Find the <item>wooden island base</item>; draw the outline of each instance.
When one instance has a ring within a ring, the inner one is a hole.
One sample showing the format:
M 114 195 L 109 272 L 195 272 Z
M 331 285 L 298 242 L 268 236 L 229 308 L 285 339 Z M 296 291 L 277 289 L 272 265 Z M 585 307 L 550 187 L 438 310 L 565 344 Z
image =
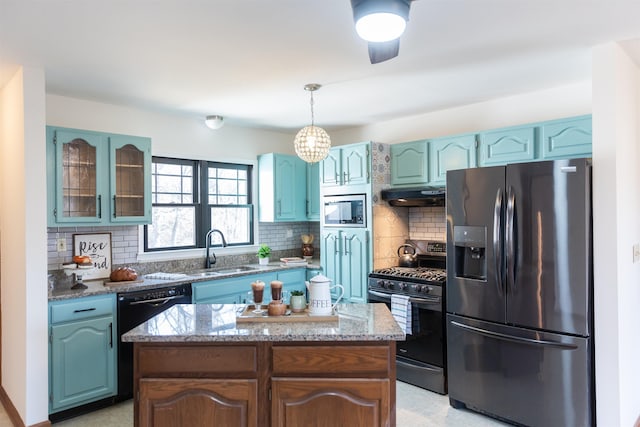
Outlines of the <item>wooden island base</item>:
M 134 407 L 135 425 L 139 427 L 214 426 L 273 427 L 340 426 L 395 426 L 396 392 L 395 341 L 301 342 L 261 342 L 200 342 L 167 343 L 157 342 L 135 342 L 134 347 Z

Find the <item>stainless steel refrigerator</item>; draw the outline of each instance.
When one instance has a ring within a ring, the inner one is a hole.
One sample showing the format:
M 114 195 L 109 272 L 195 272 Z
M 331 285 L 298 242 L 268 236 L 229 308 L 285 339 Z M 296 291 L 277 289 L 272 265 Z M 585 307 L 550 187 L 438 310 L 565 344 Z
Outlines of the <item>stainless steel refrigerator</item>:
M 591 168 L 590 159 L 570 159 L 451 171 L 447 172 L 447 284 L 446 289 L 448 384 L 450 402 L 453 407 L 466 407 L 515 423 L 530 426 L 586 426 L 595 424 L 593 332 Z

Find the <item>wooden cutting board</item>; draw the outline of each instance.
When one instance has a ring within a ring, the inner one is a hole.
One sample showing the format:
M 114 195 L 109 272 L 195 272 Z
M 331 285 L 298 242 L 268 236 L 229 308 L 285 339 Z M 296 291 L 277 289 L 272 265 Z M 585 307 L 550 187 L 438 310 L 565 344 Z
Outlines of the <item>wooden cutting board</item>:
M 236 323 L 268 323 L 307 322 L 317 322 L 338 321 L 339 316 L 337 314 L 327 315 L 309 315 L 307 308 L 305 311 L 297 313 L 292 312 L 288 307 L 285 315 L 279 316 L 267 316 L 267 305 L 263 306 L 265 311 L 264 314 L 257 314 L 252 311 L 256 308 L 252 305 L 247 305 L 242 313 L 237 315 L 236 319 Z
M 138 280 L 128 281 L 120 281 L 116 282 L 110 281 L 106 281 L 102 284 L 105 286 L 109 286 L 112 287 L 117 286 L 121 286 L 130 285 L 143 282 L 143 279 L 136 279 Z

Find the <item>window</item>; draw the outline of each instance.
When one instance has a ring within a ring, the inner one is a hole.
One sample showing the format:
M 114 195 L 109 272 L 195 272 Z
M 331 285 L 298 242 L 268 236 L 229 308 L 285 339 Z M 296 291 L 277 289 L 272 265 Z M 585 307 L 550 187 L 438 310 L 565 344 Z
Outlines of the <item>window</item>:
M 251 203 L 251 166 L 238 164 L 153 157 L 152 164 L 152 224 L 144 227 L 145 251 L 196 248 L 205 247 L 205 235 L 210 228 L 220 229 L 224 235 L 228 245 L 253 245 L 253 207 Z M 215 233 L 211 244 L 221 244 L 221 238 Z

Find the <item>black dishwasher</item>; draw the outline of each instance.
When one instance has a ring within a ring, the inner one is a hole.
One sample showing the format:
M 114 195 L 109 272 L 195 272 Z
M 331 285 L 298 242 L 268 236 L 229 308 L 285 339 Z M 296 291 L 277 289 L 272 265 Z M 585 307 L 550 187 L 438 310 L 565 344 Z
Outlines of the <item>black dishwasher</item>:
M 176 304 L 190 304 L 192 300 L 192 292 L 191 283 L 173 286 L 122 293 L 118 293 L 118 339 L 119 343 L 118 350 L 118 390 L 117 401 L 124 400 L 131 398 L 133 393 L 133 344 L 121 341 L 120 336 L 159 313 Z

